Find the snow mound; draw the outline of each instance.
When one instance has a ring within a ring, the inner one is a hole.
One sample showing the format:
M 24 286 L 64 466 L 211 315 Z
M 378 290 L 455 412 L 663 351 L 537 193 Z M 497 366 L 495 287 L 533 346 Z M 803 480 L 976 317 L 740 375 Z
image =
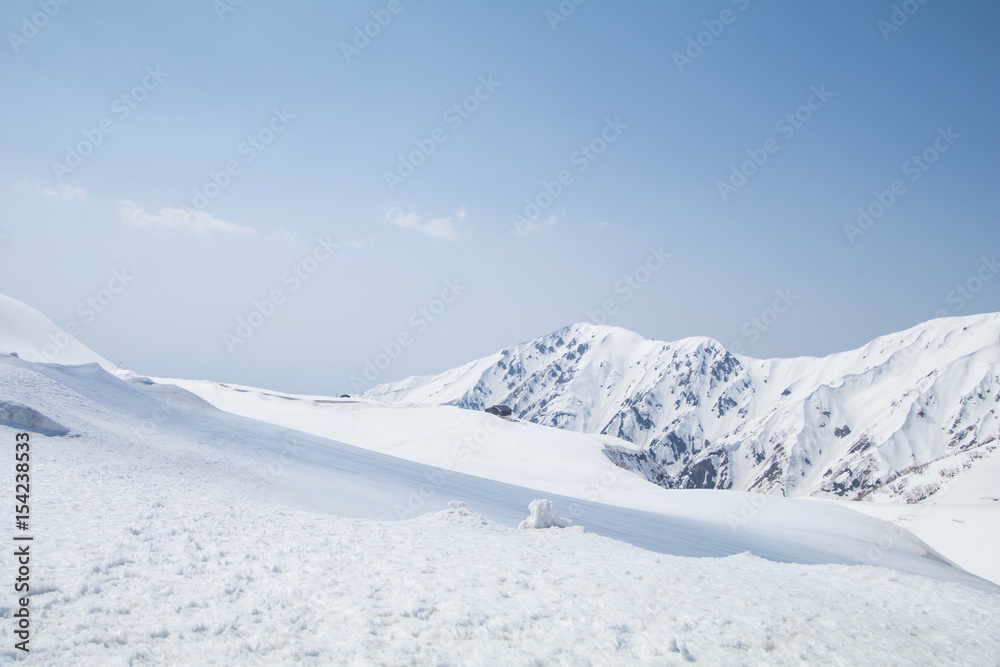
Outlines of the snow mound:
M 111 369 L 114 365 L 82 344 L 40 312 L 23 303 L 0 293 L 0 353 L 13 354 L 28 361 L 72 365 L 96 363 L 107 369 Z
M 16 429 L 29 431 L 48 436 L 62 436 L 69 433 L 68 429 L 34 409 L 26 406 L 6 401 L 0 401 L 0 424 Z
M 551 501 L 547 499 L 537 499 L 529 502 L 529 517 L 521 522 L 518 527 L 520 529 L 541 529 L 555 527 L 563 528 L 573 525 L 572 520 L 562 517 L 556 512 Z

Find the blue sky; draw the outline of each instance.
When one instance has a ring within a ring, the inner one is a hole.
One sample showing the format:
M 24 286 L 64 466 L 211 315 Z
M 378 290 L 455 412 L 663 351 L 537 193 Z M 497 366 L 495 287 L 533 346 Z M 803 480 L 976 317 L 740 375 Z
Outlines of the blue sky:
M 757 357 L 829 354 L 934 317 L 997 311 L 1000 282 L 982 262 L 998 252 L 1000 75 L 999 6 L 991 2 L 770 2 L 633 3 L 583 2 L 430 3 L 413 0 L 339 3 L 206 0 L 156 3 L 4 2 L 0 14 L 6 44 L 0 49 L 0 291 L 31 304 L 62 325 L 77 324 L 81 341 L 114 361 L 146 374 L 213 379 L 302 392 L 343 393 L 371 383 L 439 371 L 578 321 L 604 321 L 664 340 L 704 334 Z

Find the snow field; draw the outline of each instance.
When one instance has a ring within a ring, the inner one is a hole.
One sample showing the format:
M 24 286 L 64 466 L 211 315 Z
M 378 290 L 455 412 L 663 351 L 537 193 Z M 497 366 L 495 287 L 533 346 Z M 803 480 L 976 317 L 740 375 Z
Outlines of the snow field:
M 33 575 L 40 584 L 31 600 L 35 635 L 27 664 L 84 665 L 151 664 L 684 664 L 797 664 L 808 661 L 830 664 L 985 664 L 1000 654 L 1000 595 L 877 567 L 781 564 L 746 555 L 717 558 L 687 558 L 657 554 L 574 527 L 521 531 L 489 521 L 461 504 L 405 522 L 352 519 L 304 511 L 257 492 L 245 471 L 186 464 L 185 452 L 133 449 L 122 461 L 117 476 L 100 472 L 113 447 L 91 438 L 38 438 L 36 531 Z M 79 476 L 106 480 L 91 486 L 87 506 L 68 510 L 66 499 L 76 495 Z M 0 598 L 2 625 L 10 624 L 11 600 Z M 12 648 L 4 646 L 0 658 L 13 659 Z M 13 432 L 3 428 L 0 437 L 6 443 Z
M 782 499 L 775 496 L 716 490 L 666 490 L 614 465 L 600 450 L 609 442 L 624 442 L 607 436 L 576 433 L 528 423 L 508 422 L 479 412 L 444 406 L 380 403 L 376 401 L 286 395 L 248 387 L 189 380 L 159 380 L 188 390 L 222 410 L 412 461 L 477 476 L 460 480 L 447 476 L 459 484 L 433 485 L 435 493 L 477 500 L 480 513 L 512 526 L 523 519 L 523 505 L 518 504 L 513 517 L 508 508 L 496 513 L 496 502 L 483 503 L 491 495 L 483 478 L 528 487 L 537 493 L 524 501 L 562 496 L 562 511 L 589 530 L 656 551 L 678 555 L 728 556 L 748 550 L 762 557 L 804 563 L 827 562 L 878 564 L 937 577 L 926 558 L 905 562 L 898 560 L 899 552 L 921 555 L 932 548 L 884 522 L 867 522 L 853 512 L 829 512 L 836 504 L 812 499 Z M 581 501 L 588 500 L 670 516 L 671 524 L 649 525 L 648 519 L 620 512 L 616 517 Z M 961 565 L 968 561 L 962 549 L 948 549 Z M 293 487 L 316 487 L 316 479 L 307 477 Z M 866 509 L 874 503 L 837 503 L 845 507 Z M 427 504 L 417 497 L 416 514 L 427 510 Z M 428 478 L 418 472 L 415 489 Z M 587 505 L 586 517 L 578 511 Z
M 482 415 L 454 409 L 379 406 L 215 388 L 199 382 L 206 399 L 253 411 L 244 417 L 216 410 L 195 395 L 127 373 L 114 377 L 97 366 L 44 366 L 5 356 L 0 358 L 5 423 L 0 423 L 0 457 L 13 460 L 14 434 L 27 427 L 65 435 L 32 434 L 31 655 L 0 645 L 0 662 L 64 665 L 187 664 L 519 665 L 646 664 L 992 664 L 1000 653 L 1000 598 L 995 587 L 946 564 L 916 538 L 902 532 L 883 550 L 882 567 L 851 565 L 888 533 L 889 525 L 828 504 L 710 491 L 669 492 L 623 471 L 592 503 L 586 482 L 609 471 L 597 438 L 507 422 L 473 458 L 456 457 L 452 442 L 481 427 Z M 460 462 L 408 521 L 385 521 L 436 468 L 447 460 Z M 17 352 L 60 333 L 50 321 L 36 318 L 0 342 L 0 351 Z M 515 530 L 533 503 L 535 519 L 578 508 L 579 527 Z M 980 465 L 975 482 L 950 495 L 949 502 L 979 502 L 996 478 Z M 0 595 L 0 634 L 11 639 L 16 598 Z M 12 559 L 2 559 L 0 579 L 13 581 Z M 60 362 L 77 360 L 67 343 Z M 729 525 L 736 512 L 745 522 L 736 530 Z M 5 525 L 0 535 L 9 544 L 13 526 Z M 29 321 L 25 310 L 11 321 Z

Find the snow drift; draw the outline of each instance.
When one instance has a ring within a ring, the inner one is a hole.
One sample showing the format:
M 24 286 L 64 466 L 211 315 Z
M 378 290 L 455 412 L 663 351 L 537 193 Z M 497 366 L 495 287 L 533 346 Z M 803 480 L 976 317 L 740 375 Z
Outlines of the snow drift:
M 109 370 L 115 366 L 82 344 L 52 321 L 33 308 L 6 295 L 0 294 L 0 354 L 15 354 L 30 361 L 64 364 L 81 364 L 96 363 Z

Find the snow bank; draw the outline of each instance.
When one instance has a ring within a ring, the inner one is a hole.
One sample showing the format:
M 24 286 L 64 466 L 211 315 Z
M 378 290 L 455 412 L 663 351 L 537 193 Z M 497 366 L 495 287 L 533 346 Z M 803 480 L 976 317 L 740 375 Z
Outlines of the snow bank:
M 60 439 L 39 450 L 47 490 L 37 503 L 40 579 L 30 602 L 36 629 L 25 665 L 204 664 L 402 665 L 407 664 L 585 665 L 756 664 L 938 664 L 993 664 L 1000 653 L 1000 595 L 877 567 L 783 564 L 742 554 L 720 559 L 665 556 L 580 530 L 518 531 L 460 507 L 401 522 L 352 519 L 295 509 L 255 490 L 237 467 L 207 465 L 194 449 L 176 454 L 151 448 L 122 459 L 109 478 L 102 467 L 115 450 L 99 438 L 84 436 L 86 448 Z M 74 475 L 107 482 L 89 485 L 86 504 L 70 508 L 65 503 L 82 493 Z M 12 607 L 0 607 L 0 631 L 11 637 Z M 20 659 L 8 644 L 0 648 L 0 664 Z M 190 502 L 191 489 L 198 489 L 198 503 Z
M 347 459 L 363 463 L 359 453 L 339 443 L 346 443 L 392 457 L 370 456 L 357 471 L 369 484 L 402 486 L 404 499 L 389 501 L 393 517 L 404 518 L 436 509 L 448 498 L 464 498 L 490 519 L 515 527 L 524 519 L 523 507 L 541 496 L 568 510 L 568 516 L 592 533 L 620 539 L 650 550 L 686 556 L 727 556 L 747 551 L 768 559 L 805 563 L 870 563 L 950 579 L 959 571 L 943 566 L 931 547 L 883 522 L 865 518 L 833 504 L 719 490 L 666 490 L 616 466 L 601 451 L 608 437 L 579 433 L 532 424 L 504 422 L 477 412 L 446 406 L 405 405 L 282 394 L 250 387 L 184 380 L 155 380 L 187 389 L 223 411 L 326 438 L 307 450 L 314 461 L 322 450 L 327 465 L 342 469 Z M 335 483 L 317 485 L 317 476 L 304 468 L 305 476 L 294 481 L 294 492 L 312 507 L 342 514 L 345 506 L 329 503 Z M 401 475 L 392 482 L 375 480 L 376 470 L 398 469 Z M 259 440 L 267 428 L 255 421 L 254 433 L 238 436 L 247 442 Z M 378 514 L 373 505 L 385 500 L 386 494 L 364 500 L 365 510 Z M 390 457 L 436 466 L 437 470 L 405 465 Z M 246 422 L 236 422 L 228 427 L 233 434 L 246 428 Z M 287 469 L 293 460 L 284 452 L 276 455 Z M 168 391 L 168 384 L 155 384 L 143 390 Z M 357 485 L 351 481 L 352 494 L 359 494 Z M 890 550 L 879 546 L 891 538 Z
M 0 353 L 13 354 L 30 361 L 72 365 L 92 363 L 97 363 L 110 370 L 114 365 L 79 342 L 51 320 L 35 309 L 6 295 L 0 294 Z
M 993 664 L 1000 653 L 1000 595 L 951 567 L 886 546 L 886 563 L 912 568 L 909 573 L 884 567 L 783 563 L 744 554 L 715 558 L 743 545 L 741 534 L 713 532 L 711 525 L 579 500 L 583 525 L 621 540 L 577 530 L 514 530 L 526 504 L 532 509 L 528 524 L 556 516 L 544 492 L 452 473 L 224 413 L 174 387 L 126 381 L 85 366 L 56 366 L 0 357 L 0 387 L 5 397 L 56 418 L 80 437 L 51 439 L 32 451 L 32 528 L 39 551 L 32 551 L 32 654 L 22 657 L 8 643 L 0 647 L 0 663 L 60 665 L 151 664 L 676 664 L 684 659 L 709 664 L 933 664 Z M 827 504 L 773 501 L 775 507 L 799 508 L 799 523 L 784 522 L 767 543 L 787 557 L 837 558 L 842 529 L 884 524 Z M 408 501 L 423 515 L 407 522 L 352 518 L 314 510 L 314 504 L 385 516 Z M 813 556 L 787 541 L 809 516 L 816 528 L 801 538 L 825 543 Z M 682 548 L 703 557 L 664 555 L 626 543 L 644 534 L 662 548 Z M 10 599 L 0 599 L 0 634 L 11 637 L 14 618 Z M 689 503 L 710 502 L 716 492 L 686 494 Z M 290 502 L 285 491 L 299 488 L 303 502 Z M 831 527 L 823 522 L 839 515 L 849 522 Z M 13 443 L 10 429 L 0 425 L 0 439 Z M 14 525 L 0 528 L 0 539 L 10 540 Z M 575 501 L 550 495 L 561 508 Z M 914 570 L 949 578 L 941 582 Z
M 541 529 L 553 527 L 567 527 L 573 524 L 572 520 L 566 518 L 560 517 L 554 508 L 550 500 L 546 499 L 535 499 L 529 505 L 529 517 L 520 523 L 518 529 Z
M 70 433 L 68 429 L 32 408 L 7 401 L 0 401 L 0 424 L 19 430 L 29 431 L 49 436 L 61 436 Z

